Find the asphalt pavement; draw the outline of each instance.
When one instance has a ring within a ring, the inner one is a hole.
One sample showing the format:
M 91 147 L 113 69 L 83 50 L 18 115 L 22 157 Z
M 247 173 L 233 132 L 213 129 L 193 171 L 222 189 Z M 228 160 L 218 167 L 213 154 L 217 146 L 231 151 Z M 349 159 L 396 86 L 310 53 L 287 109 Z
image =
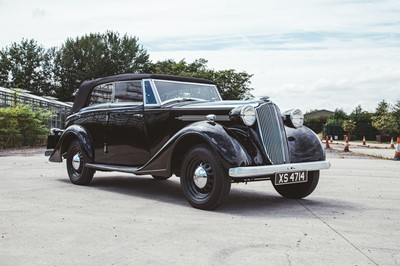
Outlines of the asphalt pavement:
M 274 190 L 270 182 L 259 182 L 234 185 L 226 203 L 216 211 L 204 211 L 192 208 L 185 200 L 181 191 L 178 178 L 174 177 L 166 181 L 157 181 L 148 176 L 140 177 L 113 172 L 97 173 L 90 186 L 76 186 L 69 182 L 64 164 L 50 163 L 44 155 L 33 152 L 26 154 L 11 153 L 11 156 L 0 156 L 0 265 L 7 265 L 396 265 L 400 264 L 400 193 L 400 161 L 359 156 L 351 153 L 342 154 L 339 150 L 326 153 L 332 164 L 331 169 L 322 171 L 318 188 L 304 200 L 291 200 L 280 197 Z

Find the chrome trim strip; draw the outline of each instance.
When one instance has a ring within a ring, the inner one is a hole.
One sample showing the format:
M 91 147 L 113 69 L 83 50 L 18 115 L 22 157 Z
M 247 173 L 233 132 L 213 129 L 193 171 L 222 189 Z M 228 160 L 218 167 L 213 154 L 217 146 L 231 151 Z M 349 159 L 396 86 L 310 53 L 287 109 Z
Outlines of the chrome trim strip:
M 180 116 L 175 118 L 175 119 L 183 121 L 202 121 L 207 120 L 207 116 L 205 115 L 184 115 Z M 229 116 L 227 115 L 216 115 L 215 121 L 230 121 Z
M 279 172 L 291 172 L 303 170 L 312 171 L 327 169 L 329 169 L 331 165 L 329 161 L 319 161 L 315 162 L 311 162 L 297 163 L 275 165 L 252 166 L 229 168 L 229 176 L 236 178 L 253 177 L 261 176 L 272 175 Z
M 130 173 L 136 173 L 139 168 L 138 167 L 120 166 L 104 164 L 88 163 L 87 164 L 86 162 L 85 167 L 92 168 L 97 170 L 108 171 L 116 171 Z

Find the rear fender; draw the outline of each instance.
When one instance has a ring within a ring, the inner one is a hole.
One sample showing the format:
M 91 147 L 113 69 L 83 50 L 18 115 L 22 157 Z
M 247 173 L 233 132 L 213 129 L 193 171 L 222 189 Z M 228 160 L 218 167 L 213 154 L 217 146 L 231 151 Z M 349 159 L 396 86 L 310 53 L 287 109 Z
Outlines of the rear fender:
M 62 162 L 62 156 L 67 150 L 69 146 L 74 139 L 78 140 L 80 144 L 85 157 L 86 157 L 87 162 L 93 162 L 93 156 L 94 152 L 93 151 L 92 142 L 90 136 L 87 132 L 82 126 L 76 125 L 71 125 L 64 131 L 59 140 L 54 150 L 49 159 L 52 162 Z

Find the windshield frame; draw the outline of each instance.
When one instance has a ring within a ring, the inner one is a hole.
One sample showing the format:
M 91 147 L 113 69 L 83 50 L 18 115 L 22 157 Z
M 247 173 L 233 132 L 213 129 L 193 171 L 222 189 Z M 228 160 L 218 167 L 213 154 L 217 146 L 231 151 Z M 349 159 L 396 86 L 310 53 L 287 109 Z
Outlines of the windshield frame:
M 222 101 L 222 98 L 215 84 L 200 83 L 194 82 L 188 82 L 169 80 L 157 79 L 153 79 L 152 78 L 151 83 L 153 87 L 153 92 L 157 95 L 156 98 L 160 105 L 162 105 L 176 101 L 209 101 Z M 188 97 L 184 97 L 181 95 L 177 95 L 172 98 L 164 99 L 162 99 L 162 95 L 160 95 L 159 87 L 158 89 L 157 87 L 157 82 L 173 83 L 181 85 L 194 85 L 211 89 L 217 98 L 215 99 L 204 99 L 196 97 L 190 97 L 190 94 Z

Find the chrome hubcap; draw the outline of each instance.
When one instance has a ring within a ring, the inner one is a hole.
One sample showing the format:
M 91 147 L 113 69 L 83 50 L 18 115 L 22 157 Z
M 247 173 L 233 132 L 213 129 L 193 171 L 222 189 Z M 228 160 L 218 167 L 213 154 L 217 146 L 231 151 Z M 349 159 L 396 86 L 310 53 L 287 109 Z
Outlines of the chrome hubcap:
M 81 155 L 82 154 L 78 153 L 74 155 L 72 161 L 72 167 L 77 171 L 78 171 L 81 165 Z
M 207 172 L 203 167 L 201 164 L 200 166 L 198 166 L 194 172 L 193 179 L 196 186 L 201 189 L 205 187 L 207 183 L 208 175 L 207 177 Z

